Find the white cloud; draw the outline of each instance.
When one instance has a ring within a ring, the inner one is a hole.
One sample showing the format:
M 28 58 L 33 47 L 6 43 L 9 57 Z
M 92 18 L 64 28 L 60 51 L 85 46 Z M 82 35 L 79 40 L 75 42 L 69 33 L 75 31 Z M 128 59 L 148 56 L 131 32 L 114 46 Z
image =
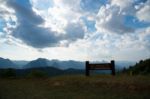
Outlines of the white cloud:
M 66 8 L 62 6 L 55 6 L 53 7 L 48 9 L 48 15 L 46 17 L 46 23 L 45 23 L 47 27 L 50 26 L 48 27 L 52 27 L 52 29 L 57 31 L 60 32 L 64 32 L 64 29 L 68 23 L 69 22 L 78 22 L 80 17 L 81 17 L 80 13 L 75 12 L 68 8 Z
M 146 28 L 143 29 L 138 31 L 139 35 L 138 34 L 139 38 L 139 41 L 141 41 L 143 47 L 149 51 L 150 54 L 150 27 Z
M 131 7 L 133 3 L 133 0 L 111 0 L 111 5 L 115 5 L 120 7 L 121 9 L 121 10 Z
M 86 29 L 85 25 L 81 19 L 80 19 L 83 15 L 80 10 L 80 0 L 76 1 L 77 0 L 54 0 L 53 3 L 54 1 L 54 6 L 49 8 L 48 9 L 48 13 L 46 17 L 45 16 L 46 21 L 45 25 L 46 27 L 50 27 L 55 31 L 56 31 L 61 34 L 65 34 L 64 37 L 65 38 L 67 39 L 61 41 L 60 43 L 63 45 L 67 45 L 67 47 L 69 42 L 70 44 L 70 41 L 75 41 L 76 38 L 83 39 L 86 31 Z
M 143 21 L 150 22 L 150 0 L 149 0 L 144 4 L 142 6 L 136 13 L 137 18 L 141 21 Z
M 78 11 L 80 8 L 80 1 L 82 0 L 53 0 L 55 6 L 60 7 L 67 8 L 74 11 Z
M 110 52 L 107 45 L 109 44 L 109 41 L 105 39 L 106 40 L 101 40 L 99 39 L 95 41 L 91 41 L 90 39 L 83 39 L 85 40 L 81 39 L 83 40 L 78 40 L 77 42 L 73 43 L 69 46 L 69 49 L 73 50 L 78 56 L 79 54 L 81 58 L 82 56 L 82 60 L 92 60 L 90 61 L 98 60 L 96 61 L 101 60 L 108 60 L 112 58 L 112 55 L 111 57 Z M 71 56 L 70 57 L 71 59 Z
M 97 15 L 96 23 L 96 27 L 99 32 L 110 33 L 118 33 L 120 34 L 129 32 L 133 32 L 133 29 L 129 27 L 127 27 L 124 23 L 124 15 L 121 13 L 119 13 L 119 9 L 120 11 L 119 7 L 115 6 L 107 5 L 106 6 L 102 6 L 99 11 Z
M 66 40 L 70 43 L 73 43 L 70 41 L 77 41 L 75 40 L 84 38 L 85 31 L 84 26 L 80 20 L 81 15 L 78 11 L 79 2 L 63 0 L 56 0 L 53 7 L 48 7 L 46 11 L 41 13 L 42 12 L 38 12 L 38 9 L 33 7 L 32 5 L 36 4 L 38 2 L 37 0 L 33 0 L 32 4 L 31 6 L 31 1 L 30 3 L 29 0 L 24 1 L 25 5 L 20 4 L 22 3 L 22 2 L 18 0 L 10 1 L 8 0 L 4 6 L 5 7 L 9 9 L 13 9 L 11 10 L 15 12 L 11 12 L 15 16 L 9 15 L 7 19 L 6 21 L 5 19 L 6 26 L 3 30 L 10 36 L 12 36 L 17 39 L 19 39 L 29 46 L 33 47 L 38 48 L 52 47 L 59 46 L 61 42 Z M 14 21 L 16 21 L 15 26 L 10 23 Z M 45 13 L 44 16 L 41 14 Z M 57 2 L 60 1 L 60 3 Z M 69 26 L 69 30 L 68 28 Z
M 125 15 L 133 15 L 133 17 L 136 11 L 135 7 L 134 6 L 134 0 L 111 0 L 110 6 L 111 4 L 111 6 L 115 6 L 119 7 L 119 13 L 121 13 Z

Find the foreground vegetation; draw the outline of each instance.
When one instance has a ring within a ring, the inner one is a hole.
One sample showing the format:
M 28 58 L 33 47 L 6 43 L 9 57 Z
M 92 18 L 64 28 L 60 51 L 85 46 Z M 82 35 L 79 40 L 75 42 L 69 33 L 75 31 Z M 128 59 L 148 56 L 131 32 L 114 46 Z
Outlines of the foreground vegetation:
M 70 76 L 60 76 L 48 78 L 1 78 L 0 81 L 0 99 L 150 99 L 150 77 L 148 76 L 137 76 L 117 75 L 119 76 L 104 75 L 85 77 L 84 75 L 80 75 L 72 76 L 74 75 Z

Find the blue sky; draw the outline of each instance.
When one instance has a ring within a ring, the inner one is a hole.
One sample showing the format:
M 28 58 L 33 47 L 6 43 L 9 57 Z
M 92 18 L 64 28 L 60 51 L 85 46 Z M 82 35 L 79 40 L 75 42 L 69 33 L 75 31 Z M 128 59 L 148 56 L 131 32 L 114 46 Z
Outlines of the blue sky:
M 94 61 L 103 60 L 125 60 L 138 61 L 142 59 L 150 58 L 150 0 L 0 0 L 0 57 L 9 58 L 15 60 L 30 60 L 35 59 L 41 57 L 49 59 L 70 60 L 77 60 L 81 61 L 90 60 Z

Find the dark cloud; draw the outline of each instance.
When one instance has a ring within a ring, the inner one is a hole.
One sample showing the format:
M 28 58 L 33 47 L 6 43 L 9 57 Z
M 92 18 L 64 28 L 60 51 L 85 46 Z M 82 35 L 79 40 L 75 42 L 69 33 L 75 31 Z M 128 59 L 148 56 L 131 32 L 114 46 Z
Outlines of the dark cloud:
M 59 42 L 60 38 L 61 37 L 58 37 L 54 34 L 56 33 L 50 32 L 51 31 L 47 28 L 43 28 L 33 25 L 31 25 L 27 24 L 29 25 L 21 24 L 23 25 L 19 25 L 13 32 L 13 36 L 17 38 L 19 38 L 25 42 L 27 44 L 33 47 L 38 48 L 42 48 L 52 46 L 57 46 L 55 45 Z
M 76 24 L 68 24 L 67 29 L 66 27 L 66 32 L 68 32 L 64 35 L 58 35 L 58 33 L 53 31 L 49 28 L 46 28 L 39 26 L 44 23 L 44 19 L 40 16 L 35 13 L 32 9 L 32 7 L 29 1 L 30 0 L 8 0 L 7 3 L 7 5 L 15 10 L 17 18 L 17 22 L 18 26 L 13 30 L 12 35 L 13 36 L 22 40 L 26 44 L 36 48 L 43 48 L 53 46 L 57 46 L 61 40 L 65 40 L 74 41 L 78 39 L 79 38 L 83 38 L 84 31 L 82 29 L 82 27 L 81 27 Z
M 20 39 L 27 44 L 33 47 L 37 48 L 41 48 L 50 46 L 54 46 L 57 42 L 58 44 L 59 39 L 56 35 L 55 37 L 55 32 L 50 31 L 49 29 L 38 26 L 44 23 L 44 20 L 38 15 L 34 12 L 33 13 L 32 7 L 29 1 L 27 0 L 9 0 L 8 2 L 7 0 L 7 5 L 15 10 L 18 22 L 18 24 L 17 28 L 14 29 L 12 35 L 15 37 Z M 22 5 L 23 4 L 25 5 Z
M 19 23 L 22 24 L 22 23 L 24 24 L 27 23 L 25 24 L 29 23 L 34 25 L 38 25 L 43 23 L 45 21 L 43 19 L 32 10 L 32 7 L 29 1 L 30 0 L 8 0 L 7 2 L 8 6 L 13 8 L 15 11 L 18 18 Z

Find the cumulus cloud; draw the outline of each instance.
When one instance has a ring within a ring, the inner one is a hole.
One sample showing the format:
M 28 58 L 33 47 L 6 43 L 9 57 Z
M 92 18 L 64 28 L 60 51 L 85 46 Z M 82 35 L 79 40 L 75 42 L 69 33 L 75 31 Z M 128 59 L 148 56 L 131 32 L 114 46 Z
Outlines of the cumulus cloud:
M 117 6 L 105 5 L 107 6 L 102 6 L 99 11 L 97 15 L 96 23 L 96 27 L 99 32 L 110 33 L 117 33 L 121 34 L 122 33 L 133 32 L 134 30 L 132 28 L 128 27 L 124 24 L 124 19 L 125 15 L 122 13 L 120 13 L 120 8 Z
M 139 7 L 138 10 L 136 13 L 137 18 L 141 21 L 150 22 L 150 0 L 146 0 L 148 1 L 146 2 L 145 3 L 140 5 L 140 9 Z
M 125 33 L 134 33 L 138 25 L 135 26 L 135 20 L 137 20 L 140 22 L 137 24 L 142 24 L 142 21 L 145 24 L 149 22 L 150 18 L 149 15 L 150 17 L 150 1 L 148 0 L 144 2 L 142 1 L 124 0 L 125 1 L 119 0 L 111 0 L 107 5 L 103 6 L 99 9 L 99 11 L 97 15 L 96 22 L 96 27 L 99 32 L 110 33 L 124 34 Z M 129 20 L 129 16 L 130 16 L 134 17 L 132 19 L 130 18 Z M 139 26 L 138 28 L 140 28 Z
M 41 48 L 50 47 L 59 46 L 60 42 L 64 40 L 75 41 L 84 37 L 84 32 L 83 25 L 79 25 L 81 24 L 77 22 L 76 24 L 70 23 L 65 25 L 65 31 L 61 31 L 66 33 L 58 33 L 58 31 L 55 31 L 51 28 L 53 27 L 47 27 L 49 26 L 44 27 L 45 21 L 45 19 L 35 12 L 34 13 L 31 3 L 30 4 L 29 0 L 21 0 L 23 1 L 17 0 L 7 0 L 6 4 L 9 8 L 13 9 L 17 19 L 16 24 L 17 25 L 15 28 L 11 29 L 11 34 L 8 35 L 10 35 L 21 40 L 28 45 L 37 48 Z M 62 0 L 66 2 L 68 1 Z M 51 15 L 53 16 L 53 15 L 55 12 Z M 69 2 L 68 6 L 70 4 Z M 63 17 L 65 17 L 64 15 Z
M 59 40 L 56 35 L 55 32 L 53 32 L 50 30 L 46 28 L 41 27 L 40 25 L 44 23 L 44 19 L 43 19 L 38 15 L 34 12 L 33 13 L 32 7 L 29 1 L 25 1 L 25 5 L 24 6 L 20 4 L 22 2 L 19 0 L 9 0 L 11 1 L 7 1 L 7 5 L 15 10 L 17 19 L 17 27 L 13 30 L 12 35 L 15 37 L 20 39 L 27 44 L 34 47 L 40 48 L 44 47 L 51 46 L 55 45 Z

